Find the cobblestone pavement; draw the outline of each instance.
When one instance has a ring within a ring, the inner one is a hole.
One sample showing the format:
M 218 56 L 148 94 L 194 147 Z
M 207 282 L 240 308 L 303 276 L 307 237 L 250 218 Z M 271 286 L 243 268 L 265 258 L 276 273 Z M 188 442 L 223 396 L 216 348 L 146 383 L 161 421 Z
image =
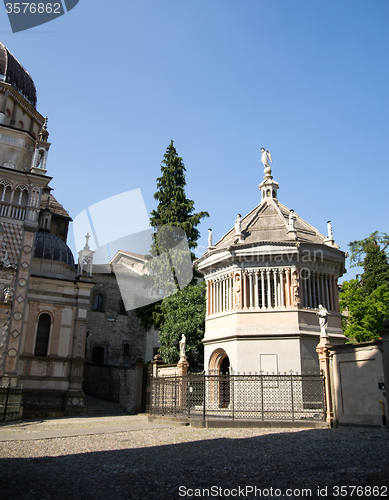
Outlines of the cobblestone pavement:
M 41 432 L 95 429 L 106 430 L 106 433 L 19 441 L 4 441 L 0 443 L 0 498 L 8 500 L 67 500 L 112 499 L 119 500 L 138 499 L 173 500 L 183 498 L 207 499 L 212 498 L 267 499 L 296 498 L 389 498 L 389 433 L 386 429 L 357 428 L 346 427 L 335 429 L 202 429 L 187 427 L 147 428 L 147 416 L 76 418 L 22 422 L 0 427 L 0 437 L 16 436 L 20 433 L 29 433 L 31 437 Z M 124 425 L 137 426 L 131 430 L 110 432 Z

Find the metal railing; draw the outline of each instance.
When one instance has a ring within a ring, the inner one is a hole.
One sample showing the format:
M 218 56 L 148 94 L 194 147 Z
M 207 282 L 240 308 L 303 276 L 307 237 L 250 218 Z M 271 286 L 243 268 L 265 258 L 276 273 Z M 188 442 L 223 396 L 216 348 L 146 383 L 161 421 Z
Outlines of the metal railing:
M 288 375 L 230 374 L 190 374 L 182 377 L 178 376 L 151 378 L 150 415 L 166 415 L 205 419 L 214 418 L 269 420 L 285 420 L 289 421 L 304 420 L 325 420 L 324 377 L 320 375 L 302 375 L 292 374 Z
M 8 386 L 9 387 L 0 387 L 0 422 L 10 421 L 15 420 L 19 420 L 20 416 L 19 417 L 22 395 L 22 389 Z

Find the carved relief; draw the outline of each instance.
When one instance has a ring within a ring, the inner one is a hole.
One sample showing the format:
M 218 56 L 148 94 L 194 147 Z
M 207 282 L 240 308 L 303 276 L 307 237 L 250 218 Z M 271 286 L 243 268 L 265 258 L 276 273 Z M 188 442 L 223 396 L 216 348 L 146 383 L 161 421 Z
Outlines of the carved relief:
M 300 298 L 299 293 L 300 287 L 299 278 L 299 274 L 298 270 L 294 270 L 292 274 L 292 299 L 293 307 L 299 308 L 300 306 Z
M 236 274 L 235 277 L 234 290 L 235 288 L 235 309 L 240 309 L 242 308 L 241 297 L 241 278 L 240 274 Z

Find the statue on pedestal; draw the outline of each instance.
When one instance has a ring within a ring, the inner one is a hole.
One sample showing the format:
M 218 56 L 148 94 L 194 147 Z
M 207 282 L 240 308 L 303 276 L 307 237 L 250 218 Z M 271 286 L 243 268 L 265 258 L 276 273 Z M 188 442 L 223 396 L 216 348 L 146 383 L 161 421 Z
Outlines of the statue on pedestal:
M 324 308 L 320 303 L 318 307 L 319 308 L 318 312 L 316 314 L 318 315 L 319 319 L 319 323 L 321 331 L 320 334 L 321 337 L 328 337 L 327 329 L 328 323 L 328 312 L 326 308 Z
M 235 223 L 235 235 L 241 235 L 241 214 L 238 214 Z
M 208 247 L 212 247 L 212 230 L 210 227 L 208 230 Z
M 179 343 L 180 355 L 180 359 L 186 359 L 185 348 L 186 350 L 186 338 L 184 334 L 183 334 L 181 339 Z
M 331 221 L 327 221 L 328 237 L 329 240 L 334 240 L 334 238 L 333 234 Z

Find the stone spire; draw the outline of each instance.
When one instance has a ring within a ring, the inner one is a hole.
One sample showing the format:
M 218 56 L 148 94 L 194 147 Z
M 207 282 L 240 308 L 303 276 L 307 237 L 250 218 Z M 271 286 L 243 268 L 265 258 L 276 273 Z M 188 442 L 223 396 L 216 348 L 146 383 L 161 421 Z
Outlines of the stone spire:
M 259 188 L 261 192 L 263 202 L 266 199 L 277 199 L 277 191 L 280 185 L 273 179 L 271 167 L 269 161 L 272 162 L 272 158 L 270 152 L 264 148 L 261 148 L 261 160 L 264 166 L 264 181 L 259 184 Z
M 78 252 L 78 276 L 85 276 L 91 277 L 93 268 L 93 256 L 95 252 L 90 249 L 89 243 L 90 236 L 88 232 L 85 237 L 86 241 L 84 248 Z

